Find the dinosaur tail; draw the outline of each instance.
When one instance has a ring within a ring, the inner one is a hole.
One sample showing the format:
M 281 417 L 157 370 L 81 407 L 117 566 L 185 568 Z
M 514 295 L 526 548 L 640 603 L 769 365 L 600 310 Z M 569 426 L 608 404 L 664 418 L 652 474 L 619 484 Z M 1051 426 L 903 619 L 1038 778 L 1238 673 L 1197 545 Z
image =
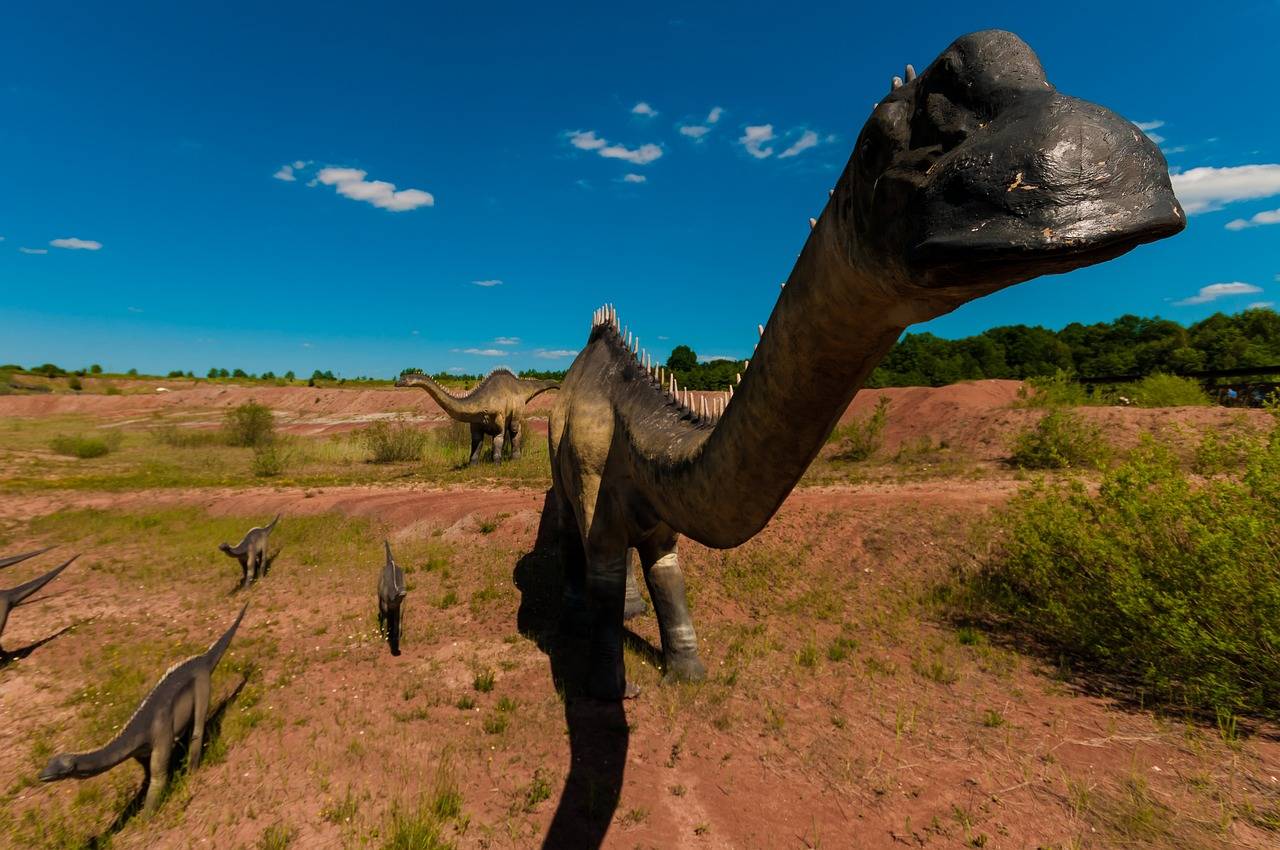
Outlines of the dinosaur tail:
M 18 586 L 2 592 L 8 597 L 11 606 L 17 606 L 52 580 L 74 561 L 78 558 L 78 554 L 47 573 Z
M 26 560 L 33 557 L 44 553 L 55 547 L 51 546 L 29 552 L 0 559 L 0 568 L 8 567 Z
M 269 524 L 265 526 L 265 530 L 269 533 L 273 530 L 276 525 L 281 517 L 281 513 L 277 513 L 277 514 Z
M 248 603 L 246 602 L 236 619 L 225 633 L 211 646 L 206 655 L 212 661 L 210 668 L 215 668 L 229 646 L 236 631 L 248 608 Z

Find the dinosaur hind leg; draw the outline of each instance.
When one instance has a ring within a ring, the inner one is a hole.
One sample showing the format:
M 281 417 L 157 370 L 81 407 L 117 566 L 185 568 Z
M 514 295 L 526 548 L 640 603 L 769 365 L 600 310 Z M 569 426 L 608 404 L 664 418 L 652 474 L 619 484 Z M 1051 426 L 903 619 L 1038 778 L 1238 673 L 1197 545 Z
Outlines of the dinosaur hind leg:
M 629 620 L 635 617 L 643 615 L 648 612 L 648 605 L 639 590 L 639 584 L 636 578 L 636 562 L 638 558 L 637 550 L 628 548 L 626 567 L 626 594 L 624 610 L 624 619 Z
M 484 437 L 484 433 L 480 425 L 476 424 L 470 425 L 471 441 L 471 449 L 469 463 L 474 465 L 479 462 L 481 449 Z
M 211 681 L 209 675 L 197 675 L 194 682 L 192 725 L 187 760 L 189 770 L 195 770 L 200 763 L 211 692 Z
M 388 631 L 388 639 L 391 653 L 394 657 L 400 655 L 401 621 L 401 613 L 398 607 L 393 607 L 388 613 L 387 617 Z
M 510 451 L 510 456 L 512 460 L 517 460 L 521 458 L 524 438 L 524 432 L 519 417 L 513 415 L 508 422 L 508 428 Z
M 614 700 L 631 698 L 638 695 L 639 689 L 626 678 L 623 650 L 623 619 L 626 596 L 627 544 L 623 523 L 614 505 L 605 505 L 602 500 L 590 524 L 580 519 L 580 525 L 588 530 L 585 546 L 587 566 L 585 583 L 591 614 L 590 655 L 588 661 L 588 693 L 597 699 Z
M 492 461 L 495 463 L 501 463 L 503 458 L 502 456 L 506 426 L 505 421 L 499 420 L 497 433 L 493 434 L 493 442 Z
M 679 567 L 675 534 L 669 531 L 657 538 L 648 540 L 639 550 L 646 581 L 658 620 L 664 658 L 665 678 L 669 681 L 703 681 L 706 677 L 706 669 L 698 654 L 697 638 L 688 606 L 683 576 Z
M 242 579 L 241 588 L 247 588 L 250 582 L 249 561 L 251 556 L 247 553 L 238 558 L 240 564 L 242 569 Z
M 169 711 L 161 710 L 152 725 L 151 734 L 151 750 L 149 763 L 147 791 L 143 808 L 143 812 L 151 812 L 155 810 L 161 799 L 168 781 L 173 742 L 173 718 Z

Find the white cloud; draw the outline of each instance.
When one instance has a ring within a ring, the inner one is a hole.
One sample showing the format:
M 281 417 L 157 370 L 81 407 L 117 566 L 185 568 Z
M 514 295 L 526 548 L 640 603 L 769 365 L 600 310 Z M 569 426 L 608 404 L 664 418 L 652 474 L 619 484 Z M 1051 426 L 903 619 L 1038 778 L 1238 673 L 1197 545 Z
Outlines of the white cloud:
M 663 151 L 658 145 L 650 143 L 644 144 L 633 150 L 619 144 L 612 144 L 592 131 L 573 131 L 568 133 L 569 142 L 578 149 L 594 151 L 604 158 L 621 159 L 636 165 L 643 165 L 662 157 Z
M 544 349 L 539 349 L 533 353 L 538 357 L 546 359 L 561 359 L 576 356 L 579 352 L 575 350 L 559 349 L 548 350 Z
M 143 309 L 135 306 L 128 306 L 127 311 L 131 313 L 143 313 L 144 311 Z
M 6 241 L 4 236 L 0 236 L 0 242 Z
M 490 349 L 467 348 L 465 349 L 450 349 L 455 353 L 463 353 L 473 355 L 489 357 L 506 356 L 509 352 L 499 349 Z
M 309 162 L 298 160 L 292 164 L 292 168 L 296 170 L 301 170 L 305 168 L 309 163 Z
M 1250 303 L 1247 307 L 1247 309 L 1263 309 L 1272 308 L 1276 305 L 1274 301 L 1258 301 Z
M 21 253 L 33 255 L 43 255 L 48 253 L 48 249 L 38 248 L 19 247 L 18 249 Z
M 1145 132 L 1157 129 L 1164 126 L 1166 122 L 1162 120 L 1152 120 L 1154 121 L 1140 122 L 1135 122 L 1135 126 L 1139 129 Z
M 632 173 L 628 173 L 622 177 L 623 182 L 632 183 L 642 183 L 646 182 L 646 177 L 642 175 Z
M 742 144 L 749 154 L 756 158 L 761 159 L 771 156 L 775 149 L 763 146 L 776 138 L 771 124 L 764 125 L 747 126 L 743 135 L 738 141 Z
M 1179 201 L 1188 215 L 1221 209 L 1225 204 L 1237 201 L 1269 197 L 1280 193 L 1280 164 L 1255 164 L 1231 167 L 1198 167 L 1172 176 L 1172 184 Z
M 293 182 L 297 180 L 294 174 L 294 166 L 286 164 L 281 166 L 272 176 L 276 179 L 288 182 Z
M 503 281 L 499 279 L 489 279 L 485 280 L 476 280 L 470 281 L 473 285 L 487 288 L 502 285 Z
M 72 250 L 85 250 L 96 251 L 102 249 L 102 243 L 92 240 L 85 240 L 73 237 L 53 239 L 49 244 L 54 247 Z
M 1174 302 L 1176 306 L 1186 306 L 1197 305 L 1211 302 L 1221 298 L 1263 292 L 1260 287 L 1242 282 L 1229 282 L 1227 283 L 1215 283 L 1200 288 L 1197 295 Z
M 659 113 L 655 110 L 646 102 L 638 102 L 631 110 L 632 114 L 648 117 L 656 117 Z
M 817 133 L 811 130 L 805 130 L 799 139 L 778 156 L 781 158 L 787 158 L 795 156 L 815 146 L 820 142 Z
M 1248 219 L 1235 219 L 1224 225 L 1227 230 L 1237 231 L 1253 227 L 1275 224 L 1280 224 L 1280 209 L 1260 211 Z
M 697 359 L 701 362 L 708 363 L 716 361 L 725 361 L 736 362 L 742 358 L 740 358 L 728 355 L 699 355 Z
M 520 338 L 516 337 L 511 337 L 501 336 L 494 339 L 494 343 L 498 345 L 509 346 L 518 345 L 520 342 Z
M 1166 141 L 1165 137 L 1157 133 L 1151 132 L 1146 132 L 1145 135 L 1154 143 L 1158 145 Z
M 698 140 L 711 131 L 713 125 L 718 123 L 724 111 L 722 107 L 716 106 L 711 109 L 706 118 L 703 124 L 696 124 L 682 125 L 678 127 L 678 131 L 683 135 Z
M 316 180 L 322 184 L 334 186 L 339 194 L 350 199 L 364 201 L 380 208 L 398 212 L 434 205 L 434 197 L 428 192 L 416 189 L 397 190 L 395 184 L 380 180 L 366 181 L 367 172 L 359 169 L 339 167 L 325 167 L 317 173 Z
M 301 347 L 309 349 L 314 347 L 312 343 L 308 342 L 302 342 Z

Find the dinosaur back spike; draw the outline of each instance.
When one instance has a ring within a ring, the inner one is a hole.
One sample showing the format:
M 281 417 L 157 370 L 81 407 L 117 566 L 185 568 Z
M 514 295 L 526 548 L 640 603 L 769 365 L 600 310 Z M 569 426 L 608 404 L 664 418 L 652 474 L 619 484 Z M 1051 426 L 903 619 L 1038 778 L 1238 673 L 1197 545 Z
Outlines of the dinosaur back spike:
M 52 546 L 0 559 L 0 568 L 8 567 L 49 551 L 56 547 Z
M 43 575 L 10 589 L 0 592 L 7 597 L 10 605 L 15 606 L 23 603 L 23 601 L 38 591 L 70 565 L 78 556 L 78 554 L 73 556 L 64 563 Z

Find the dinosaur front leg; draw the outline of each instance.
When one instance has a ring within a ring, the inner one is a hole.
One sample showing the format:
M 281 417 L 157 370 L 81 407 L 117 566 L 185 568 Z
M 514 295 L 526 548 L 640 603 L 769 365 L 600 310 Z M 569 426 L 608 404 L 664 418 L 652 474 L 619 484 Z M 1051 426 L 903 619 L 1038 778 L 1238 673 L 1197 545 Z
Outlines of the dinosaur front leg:
M 628 620 L 647 613 L 648 605 L 639 590 L 639 584 L 636 578 L 636 562 L 638 558 L 637 550 L 628 548 L 626 568 L 626 594 L 624 610 L 624 619 Z
M 511 460 L 518 460 L 521 456 L 524 437 L 520 417 L 514 416 L 509 419 L 508 427 L 511 452 Z
M 400 653 L 401 623 L 401 612 L 399 606 L 393 606 L 387 615 L 389 647 L 392 655 L 397 657 Z
M 196 675 L 194 683 L 192 727 L 187 761 L 189 770 L 195 770 L 199 765 L 201 759 L 205 726 L 207 719 L 211 693 L 211 680 L 208 674 Z
M 646 542 L 639 551 L 646 581 L 658 620 L 663 651 L 666 681 L 703 681 L 706 677 L 706 669 L 698 654 L 697 638 L 688 606 L 684 579 L 678 563 L 676 535 L 671 532 Z
M 557 540 L 563 578 L 561 616 L 561 631 L 577 637 L 589 637 L 591 618 L 587 605 L 586 586 L 586 559 L 580 530 L 570 505 L 562 499 L 557 499 Z
M 242 569 L 242 588 L 248 588 L 250 581 L 250 575 L 249 564 L 250 554 L 246 552 L 246 554 L 239 556 L 238 559 Z
M 471 424 L 471 449 L 469 463 L 473 465 L 479 462 L 480 452 L 483 442 L 484 436 L 484 432 L 481 426 L 477 424 Z
M 504 436 L 507 425 L 503 419 L 498 419 L 498 431 L 493 435 L 493 448 L 492 459 L 494 463 L 501 463 L 502 459 L 502 453 L 504 442 Z
M 623 651 L 623 613 L 625 605 L 627 554 L 625 543 L 610 545 L 593 545 L 588 549 L 586 585 L 592 617 L 588 682 L 588 691 L 591 696 L 604 700 L 628 699 L 638 695 L 639 689 L 626 679 Z

